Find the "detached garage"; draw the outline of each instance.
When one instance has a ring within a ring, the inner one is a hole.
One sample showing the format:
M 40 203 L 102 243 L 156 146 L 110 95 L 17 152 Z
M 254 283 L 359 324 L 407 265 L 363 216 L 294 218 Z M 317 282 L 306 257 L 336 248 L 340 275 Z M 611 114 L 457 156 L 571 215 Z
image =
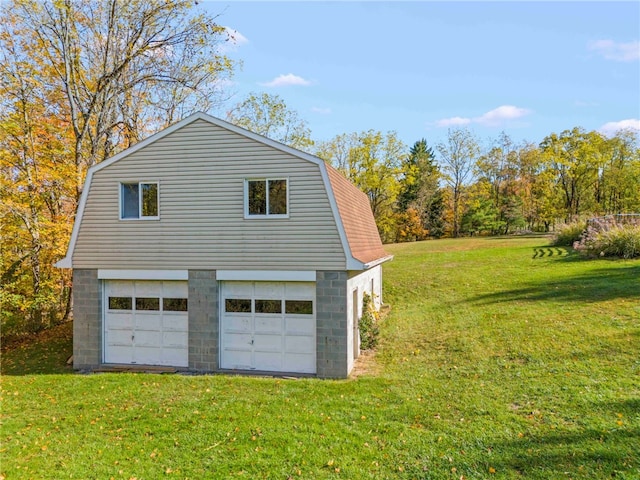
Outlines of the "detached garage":
M 197 113 L 88 169 L 66 256 L 55 265 L 73 270 L 74 369 L 92 371 L 109 365 L 164 366 L 192 372 L 266 372 L 313 375 L 323 378 L 346 378 L 359 352 L 359 320 L 364 292 L 370 293 L 378 306 L 382 300 L 382 263 L 392 258 L 383 249 L 367 196 L 321 159 L 273 141 L 203 113 Z

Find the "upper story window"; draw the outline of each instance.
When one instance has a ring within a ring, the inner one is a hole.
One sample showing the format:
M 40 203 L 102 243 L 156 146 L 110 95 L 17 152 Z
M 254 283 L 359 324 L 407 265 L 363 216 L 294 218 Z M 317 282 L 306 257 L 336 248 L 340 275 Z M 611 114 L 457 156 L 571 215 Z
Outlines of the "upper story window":
M 277 217 L 284 218 L 288 217 L 288 179 L 255 179 L 245 180 L 245 218 L 256 217 Z
M 157 182 L 139 182 L 137 183 L 122 183 L 120 187 L 120 219 L 159 219 L 159 186 Z

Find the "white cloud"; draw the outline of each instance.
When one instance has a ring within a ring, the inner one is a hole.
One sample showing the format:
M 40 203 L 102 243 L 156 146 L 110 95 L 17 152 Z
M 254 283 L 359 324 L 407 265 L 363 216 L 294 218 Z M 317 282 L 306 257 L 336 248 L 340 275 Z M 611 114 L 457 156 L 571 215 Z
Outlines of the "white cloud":
M 516 107 L 511 105 L 504 105 L 485 113 L 479 117 L 473 119 L 474 122 L 485 126 L 498 126 L 507 121 L 517 119 L 525 116 L 531 113 L 528 109 Z
M 332 113 L 332 111 L 330 108 L 316 107 L 315 106 L 311 108 L 311 110 L 312 112 L 324 115 L 328 115 Z
M 610 60 L 624 62 L 630 62 L 640 60 L 640 41 L 634 41 L 626 43 L 616 42 L 612 40 L 598 40 L 589 43 L 588 46 L 589 50 L 593 51 L 603 56 L 605 59 Z
M 451 118 L 441 119 L 436 122 L 436 126 L 441 127 L 461 126 L 469 124 L 472 120 L 468 118 L 458 117 L 453 117 Z
M 609 122 L 600 127 L 599 131 L 603 134 L 609 136 L 615 135 L 618 131 L 623 130 L 636 130 L 640 133 L 640 119 L 628 119 L 615 122 Z
M 531 110 L 510 105 L 503 105 L 487 112 L 480 116 L 471 118 L 465 117 L 454 117 L 438 120 L 435 124 L 439 127 L 447 127 L 467 125 L 473 123 L 485 126 L 499 126 L 509 121 L 518 119 L 530 114 Z
M 260 85 L 268 87 L 298 86 L 306 86 L 311 85 L 311 82 L 299 76 L 290 73 L 286 75 L 282 74 L 270 81 L 265 83 L 261 83 Z

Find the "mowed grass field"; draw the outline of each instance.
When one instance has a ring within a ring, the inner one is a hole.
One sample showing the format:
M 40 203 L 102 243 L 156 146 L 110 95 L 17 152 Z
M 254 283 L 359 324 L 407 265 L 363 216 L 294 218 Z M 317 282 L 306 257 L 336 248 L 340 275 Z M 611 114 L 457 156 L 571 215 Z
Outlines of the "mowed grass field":
M 387 246 L 396 259 L 384 267 L 384 301 L 392 306 L 381 327 L 380 348 L 355 379 L 335 380 L 141 374 L 73 374 L 62 364 L 71 351 L 68 339 L 49 349 L 52 340 L 5 353 L 2 360 L 0 478 L 154 479 L 159 478 L 294 478 L 549 479 L 640 478 L 640 261 L 584 260 L 568 250 L 549 246 L 545 237 L 444 240 Z

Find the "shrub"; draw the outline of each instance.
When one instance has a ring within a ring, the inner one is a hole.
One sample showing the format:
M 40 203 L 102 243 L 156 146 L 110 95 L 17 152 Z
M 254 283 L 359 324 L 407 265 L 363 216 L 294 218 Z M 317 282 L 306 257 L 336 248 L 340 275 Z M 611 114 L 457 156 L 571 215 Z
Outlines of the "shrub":
M 575 249 L 589 256 L 614 257 L 621 257 L 627 259 L 640 257 L 640 225 L 612 225 L 600 229 L 590 226 L 582 239 L 574 244 Z
M 379 325 L 380 313 L 375 309 L 375 305 L 373 301 L 373 297 L 368 293 L 364 293 L 363 298 L 362 316 L 359 322 L 360 340 L 360 345 L 361 349 L 366 350 L 371 349 L 376 347 L 378 343 L 379 331 Z
M 580 240 L 583 233 L 587 227 L 586 221 L 574 221 L 574 222 L 560 226 L 559 230 L 555 234 L 553 242 L 554 246 L 572 246 L 576 242 Z

